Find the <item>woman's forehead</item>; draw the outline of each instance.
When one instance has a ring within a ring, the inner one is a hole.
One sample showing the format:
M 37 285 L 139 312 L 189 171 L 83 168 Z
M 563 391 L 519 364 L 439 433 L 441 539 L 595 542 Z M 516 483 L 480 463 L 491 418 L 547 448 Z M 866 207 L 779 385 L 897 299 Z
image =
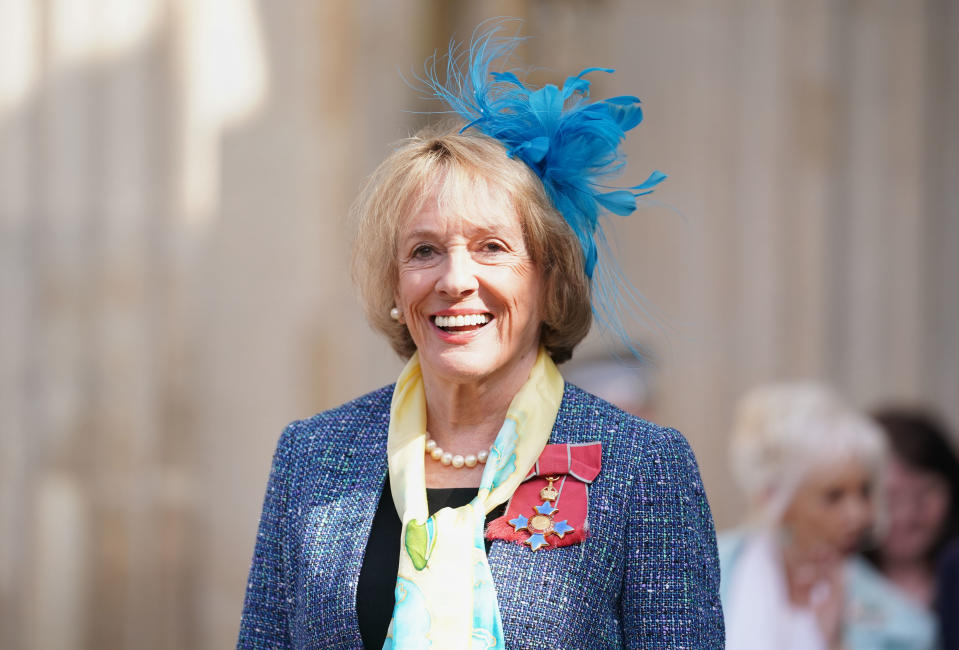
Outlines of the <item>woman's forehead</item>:
M 810 470 L 806 477 L 806 484 L 821 486 L 827 486 L 837 482 L 870 480 L 871 474 L 868 463 L 863 459 L 851 454 L 847 454 L 823 462 Z
M 464 179 L 457 174 L 447 176 L 424 187 L 412 205 L 401 225 L 401 231 L 428 227 L 432 222 L 439 226 L 454 220 L 481 229 L 494 229 L 522 227 L 512 199 L 508 192 L 481 177 Z

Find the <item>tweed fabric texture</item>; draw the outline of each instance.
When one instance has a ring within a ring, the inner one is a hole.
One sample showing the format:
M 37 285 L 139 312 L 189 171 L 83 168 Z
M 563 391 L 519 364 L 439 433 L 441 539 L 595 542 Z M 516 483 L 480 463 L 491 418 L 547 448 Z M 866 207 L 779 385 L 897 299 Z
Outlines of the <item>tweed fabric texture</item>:
M 549 443 L 603 443 L 602 470 L 589 489 L 590 536 L 581 544 L 534 552 L 523 546 L 498 540 L 492 543 L 489 556 L 508 648 L 723 648 L 724 638 L 715 532 L 695 458 L 679 432 L 643 421 L 567 383 Z M 270 476 L 253 557 L 237 648 L 362 648 L 355 608 L 357 583 L 373 518 L 387 471 L 386 443 L 392 385 L 344 405 L 290 425 L 280 438 Z

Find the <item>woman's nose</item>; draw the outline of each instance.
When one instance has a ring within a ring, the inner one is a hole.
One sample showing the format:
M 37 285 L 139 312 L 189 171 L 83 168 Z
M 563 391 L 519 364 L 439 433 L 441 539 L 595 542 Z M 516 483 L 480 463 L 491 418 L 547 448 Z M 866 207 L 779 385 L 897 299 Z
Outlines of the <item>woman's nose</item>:
M 440 273 L 435 286 L 437 291 L 445 295 L 455 298 L 459 298 L 475 291 L 478 285 L 472 258 L 466 251 L 453 250 L 448 253 L 440 269 Z

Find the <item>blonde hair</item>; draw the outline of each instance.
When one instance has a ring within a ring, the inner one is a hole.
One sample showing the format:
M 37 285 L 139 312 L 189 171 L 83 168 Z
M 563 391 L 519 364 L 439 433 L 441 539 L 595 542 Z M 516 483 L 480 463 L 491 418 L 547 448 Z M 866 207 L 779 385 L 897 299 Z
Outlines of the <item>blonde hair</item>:
M 352 276 L 359 288 L 366 315 L 372 327 L 385 335 L 396 352 L 405 359 L 411 356 L 417 347 L 405 326 L 390 317 L 398 281 L 397 235 L 406 218 L 420 209 L 440 181 L 443 204 L 458 207 L 469 201 L 470 189 L 482 183 L 508 197 L 520 220 L 530 256 L 542 271 L 545 287 L 541 341 L 556 363 L 570 359 L 573 349 L 588 333 L 592 320 L 589 280 L 585 274 L 583 254 L 575 234 L 549 200 L 541 181 L 525 163 L 509 157 L 500 142 L 474 131 L 460 133 L 461 124 L 451 124 L 444 127 L 430 127 L 402 141 L 370 177 L 352 208 L 352 216 L 357 227 L 352 260 Z
M 770 526 L 778 524 L 801 483 L 818 467 L 835 460 L 854 459 L 863 462 L 869 472 L 873 488 L 877 487 L 885 454 L 885 447 L 881 433 L 873 422 L 847 405 L 837 394 L 825 386 L 811 382 L 795 382 L 762 386 L 747 393 L 739 402 L 734 420 L 731 443 L 732 466 L 736 478 L 750 502 L 754 523 Z

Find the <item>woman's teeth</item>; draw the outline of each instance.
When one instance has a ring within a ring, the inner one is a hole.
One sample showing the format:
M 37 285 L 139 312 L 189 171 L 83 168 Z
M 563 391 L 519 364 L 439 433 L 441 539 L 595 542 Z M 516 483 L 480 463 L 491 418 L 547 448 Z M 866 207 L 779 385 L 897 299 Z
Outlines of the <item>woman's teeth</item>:
M 437 315 L 433 318 L 436 326 L 442 328 L 465 327 L 481 326 L 486 324 L 490 319 L 489 315 L 485 314 L 472 314 L 468 315 L 444 316 Z

